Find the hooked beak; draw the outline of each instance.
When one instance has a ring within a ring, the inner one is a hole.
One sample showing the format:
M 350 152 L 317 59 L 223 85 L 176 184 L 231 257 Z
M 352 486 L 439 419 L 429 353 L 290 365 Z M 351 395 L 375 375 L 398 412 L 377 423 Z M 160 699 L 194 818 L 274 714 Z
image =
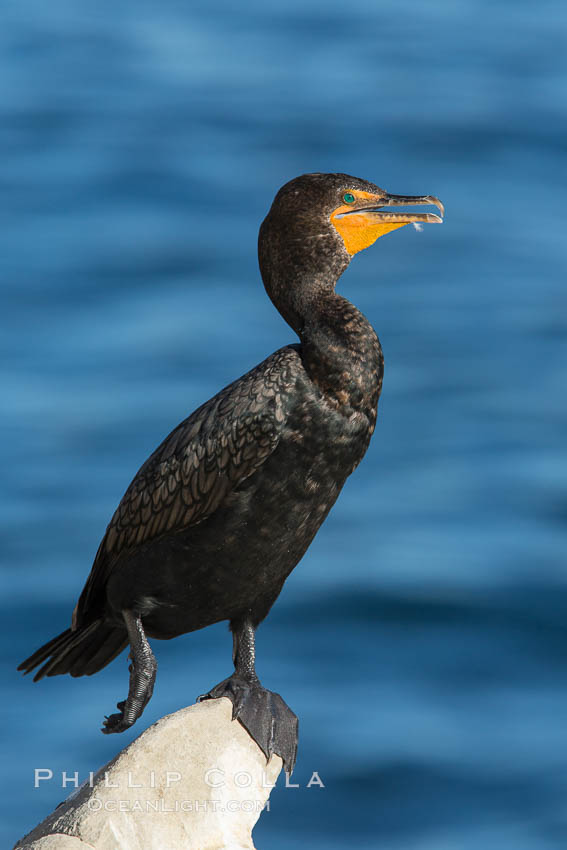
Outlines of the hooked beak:
M 371 220 L 388 224 L 431 223 L 443 223 L 444 207 L 441 201 L 433 196 L 414 196 L 396 195 L 388 193 L 378 199 L 378 203 L 371 205 L 360 205 L 336 214 L 336 218 L 344 218 L 350 215 L 361 215 Z M 412 206 L 418 205 L 433 205 L 437 207 L 442 216 L 432 213 L 393 212 L 385 211 L 383 207 Z

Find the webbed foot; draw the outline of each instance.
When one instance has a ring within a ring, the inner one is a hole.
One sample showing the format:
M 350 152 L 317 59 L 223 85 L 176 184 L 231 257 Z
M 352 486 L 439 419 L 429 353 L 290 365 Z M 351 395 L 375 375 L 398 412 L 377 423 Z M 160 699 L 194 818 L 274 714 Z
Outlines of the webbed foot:
M 105 717 L 101 731 L 105 734 L 115 733 L 119 733 L 124 731 L 135 722 L 127 723 L 125 719 L 124 712 L 126 704 L 126 699 L 117 703 L 116 707 L 119 709 L 120 713 L 116 713 Z
M 296 761 L 298 738 L 298 718 L 285 703 L 279 694 L 269 691 L 262 686 L 257 678 L 247 678 L 235 673 L 207 693 L 200 696 L 198 701 L 223 697 L 229 698 L 233 704 L 232 717 L 240 722 L 260 748 L 268 760 L 274 752 L 283 759 L 285 771 L 291 775 Z
M 120 712 L 105 717 L 101 731 L 105 734 L 120 733 L 131 727 L 141 715 L 153 692 L 157 669 L 157 663 L 146 638 L 140 617 L 134 615 L 129 611 L 122 611 L 128 632 L 131 648 L 130 658 L 133 660 L 129 667 L 130 676 L 129 681 L 129 687 L 127 699 L 116 703 Z

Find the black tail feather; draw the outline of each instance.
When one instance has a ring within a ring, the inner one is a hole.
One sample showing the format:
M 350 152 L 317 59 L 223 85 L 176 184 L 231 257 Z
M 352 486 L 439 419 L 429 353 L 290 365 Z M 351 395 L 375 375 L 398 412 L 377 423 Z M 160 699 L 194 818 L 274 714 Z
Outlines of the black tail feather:
M 118 629 L 112 629 L 108 634 L 104 641 L 100 644 L 92 642 L 83 656 L 73 663 L 70 672 L 72 676 L 91 675 L 97 672 L 117 657 L 128 644 L 128 639 L 125 631 Z
M 129 644 L 125 629 L 97 620 L 87 626 L 74 631 L 68 629 L 48 642 L 19 665 L 18 669 L 28 673 L 40 665 L 44 664 L 34 676 L 34 682 L 46 676 L 51 676 L 69 673 L 74 676 L 91 675 L 99 671 L 114 659 Z

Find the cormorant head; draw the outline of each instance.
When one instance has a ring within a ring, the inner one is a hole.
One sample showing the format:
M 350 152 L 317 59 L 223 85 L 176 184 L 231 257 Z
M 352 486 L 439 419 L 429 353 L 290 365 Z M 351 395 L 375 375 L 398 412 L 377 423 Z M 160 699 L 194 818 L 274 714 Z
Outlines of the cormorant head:
M 314 173 L 300 176 L 284 185 L 279 191 L 260 229 L 259 240 L 259 257 L 261 273 L 269 296 L 287 321 L 297 330 L 299 300 L 303 300 L 307 290 L 327 289 L 332 288 L 355 254 L 374 243 L 380 236 L 411 223 L 442 223 L 442 218 L 436 214 L 400 211 L 401 206 L 435 205 L 443 216 L 443 204 L 433 196 L 393 195 L 375 184 L 341 173 Z

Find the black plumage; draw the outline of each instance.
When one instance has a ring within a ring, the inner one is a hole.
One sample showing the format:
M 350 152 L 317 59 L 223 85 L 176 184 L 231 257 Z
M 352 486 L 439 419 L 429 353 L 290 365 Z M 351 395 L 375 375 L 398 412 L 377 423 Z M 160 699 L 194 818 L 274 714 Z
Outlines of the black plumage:
M 118 704 L 120 711 L 105 720 L 104 732 L 117 732 L 129 727 L 142 712 L 153 690 L 156 663 L 145 636 L 166 639 L 227 619 L 234 636 L 234 674 L 207 694 L 208 699 L 225 695 L 233 701 L 234 712 L 266 753 L 279 752 L 288 770 L 294 765 L 297 733 L 295 717 L 278 695 L 262 689 L 254 670 L 254 632 L 278 596 L 287 576 L 300 560 L 335 501 L 345 481 L 363 457 L 375 427 L 384 363 L 379 340 L 367 319 L 350 302 L 335 293 L 335 284 L 355 252 L 389 230 L 412 221 L 436 221 L 433 214 L 393 213 L 383 210 L 404 203 L 440 203 L 430 196 L 391 196 L 375 185 L 343 174 L 313 174 L 294 179 L 280 190 L 259 232 L 259 261 L 264 284 L 274 304 L 299 337 L 300 343 L 283 347 L 200 407 L 169 435 L 139 470 L 112 517 L 73 615 L 72 626 L 19 665 L 27 672 L 43 664 L 34 679 L 60 674 L 89 675 L 99 671 L 130 643 L 133 662 L 128 699 Z

